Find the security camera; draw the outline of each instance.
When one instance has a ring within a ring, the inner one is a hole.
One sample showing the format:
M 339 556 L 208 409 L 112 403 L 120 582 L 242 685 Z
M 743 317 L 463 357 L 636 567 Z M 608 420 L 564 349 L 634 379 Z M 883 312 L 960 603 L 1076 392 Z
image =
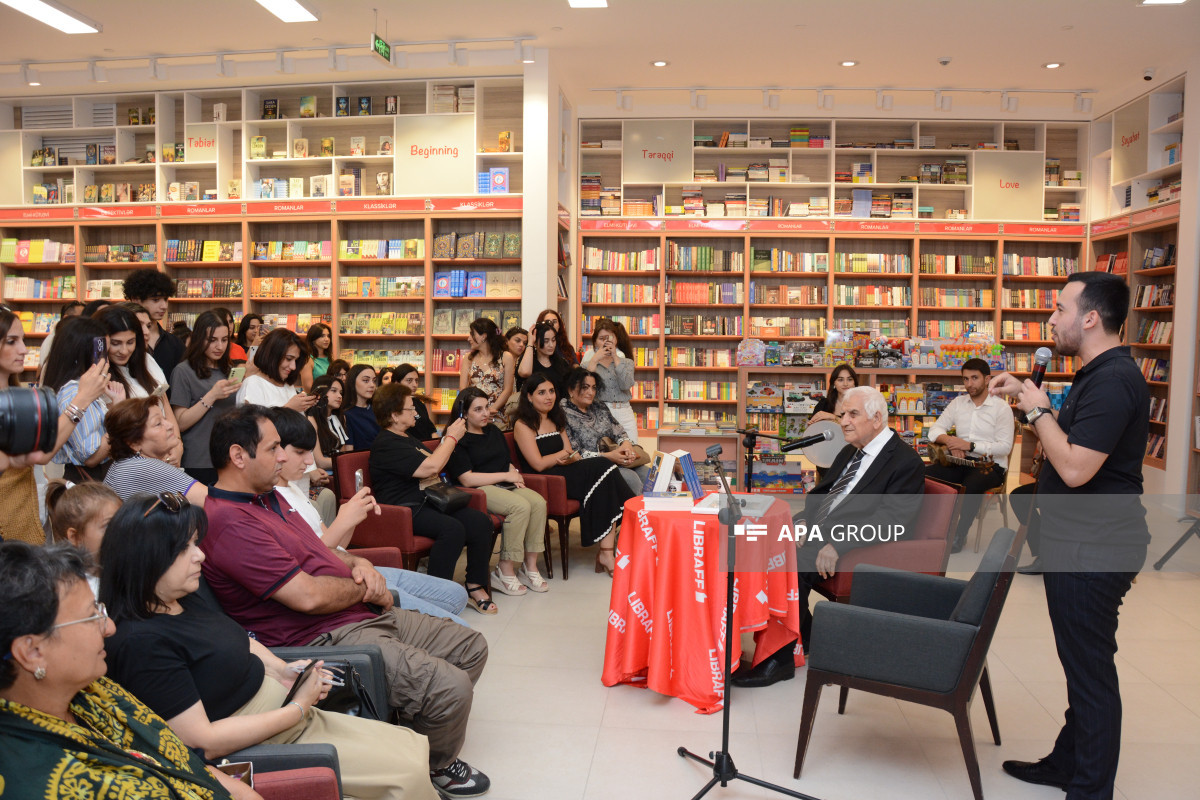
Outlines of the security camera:
M 1152 81 L 1155 76 L 1155 68 L 1146 68 L 1143 73 L 1143 80 L 1148 81 Z
M 951 63 L 952 57 L 939 57 L 937 60 L 940 65 L 944 67 Z

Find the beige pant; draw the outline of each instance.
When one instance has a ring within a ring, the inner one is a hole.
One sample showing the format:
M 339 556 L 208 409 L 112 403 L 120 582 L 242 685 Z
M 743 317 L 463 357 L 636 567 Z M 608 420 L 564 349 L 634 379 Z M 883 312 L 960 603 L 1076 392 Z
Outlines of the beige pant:
M 530 488 L 506 489 L 489 485 L 478 487 L 486 494 L 488 511 L 504 516 L 500 559 L 515 562 L 522 562 L 526 553 L 539 553 L 544 551 L 547 510 L 546 500 Z
M 486 664 L 488 649 L 483 635 L 449 619 L 433 617 L 418 612 L 393 609 L 374 618 L 339 628 L 314 640 L 314 645 L 371 643 L 380 646 L 386 666 L 390 705 L 402 721 L 429 738 L 429 765 L 431 769 L 440 769 L 450 764 L 457 756 L 463 744 L 473 697 L 473 688 Z
M 332 744 L 337 748 L 343 790 L 346 797 L 358 800 L 435 800 L 438 796 L 430 781 L 428 765 L 428 741 L 425 736 L 405 728 L 313 708 L 306 721 L 301 721 L 266 741 L 275 744 L 310 743 Z M 283 686 L 268 675 L 257 693 L 234 716 L 245 716 L 268 712 L 281 706 L 288 692 Z

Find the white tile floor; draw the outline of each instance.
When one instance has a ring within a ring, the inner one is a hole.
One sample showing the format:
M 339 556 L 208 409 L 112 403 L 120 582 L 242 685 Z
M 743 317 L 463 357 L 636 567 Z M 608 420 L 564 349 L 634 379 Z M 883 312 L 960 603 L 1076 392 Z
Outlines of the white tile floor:
M 691 798 L 711 776 L 710 770 L 676 755 L 679 745 L 706 754 L 720 745 L 721 716 L 697 715 L 686 702 L 628 686 L 605 688 L 600 682 L 610 578 L 592 573 L 593 550 L 581 550 L 573 535 L 571 580 L 564 582 L 557 572 L 548 595 L 498 596 L 499 615 L 486 618 L 467 610 L 469 622 L 487 637 L 492 655 L 476 692 L 464 758 L 491 775 L 493 800 L 637 798 Z M 836 715 L 836 691 L 824 692 L 801 780 L 791 779 L 805 677 L 803 668 L 793 680 L 764 689 L 735 691 L 730 750 L 740 771 L 825 800 L 970 798 L 970 788 L 951 717 L 939 711 L 852 692 L 845 716 Z M 1128 800 L 1169 800 L 1200 797 L 1200 587 L 1200 540 L 1192 539 L 1161 574 L 1148 566 L 1126 598 L 1121 617 L 1118 660 L 1126 711 L 1116 797 Z M 1066 693 L 1045 607 L 1040 578 L 1017 575 L 988 658 L 1004 745 L 992 745 L 981 701 L 975 704 L 973 722 L 985 796 L 990 800 L 1063 797 L 1059 790 L 1023 784 L 1004 775 L 999 765 L 1006 759 L 1036 759 L 1048 752 L 1061 723 Z M 1186 529 L 1163 511 L 1151 513 L 1161 532 L 1152 546 L 1150 563 Z M 740 782 L 708 796 L 725 800 L 779 796 Z M 969 551 L 952 557 L 950 570 L 966 576 L 978 557 Z M 1000 516 L 993 509 L 987 521 L 996 527 Z

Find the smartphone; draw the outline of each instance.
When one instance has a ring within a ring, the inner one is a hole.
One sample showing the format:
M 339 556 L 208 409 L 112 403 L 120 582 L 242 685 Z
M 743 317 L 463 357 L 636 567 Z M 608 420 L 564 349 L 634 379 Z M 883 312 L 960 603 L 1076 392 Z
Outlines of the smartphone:
M 108 354 L 107 336 L 97 336 L 92 338 L 92 365 L 106 359 Z
M 165 396 L 168 389 L 167 384 L 163 384 L 159 383 L 154 389 L 150 396 L 155 398 L 159 398 Z
M 245 365 L 233 367 L 229 372 L 229 380 L 233 383 L 239 383 L 243 380 L 246 370 Z
M 302 686 L 317 670 L 318 659 L 313 659 L 295 679 L 281 707 L 287 706 L 293 699 L 298 691 Z
M 358 493 L 364 488 L 364 475 L 362 469 L 355 470 L 355 492 Z

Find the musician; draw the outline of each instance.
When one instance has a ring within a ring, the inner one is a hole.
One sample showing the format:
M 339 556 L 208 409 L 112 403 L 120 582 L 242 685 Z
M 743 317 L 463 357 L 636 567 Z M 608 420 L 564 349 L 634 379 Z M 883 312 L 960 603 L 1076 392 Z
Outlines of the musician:
M 797 551 L 798 590 L 801 609 L 800 636 L 806 650 L 813 620 L 808 604 L 811 587 L 836 573 L 839 556 L 853 549 L 877 542 L 838 538 L 837 530 L 850 524 L 876 526 L 901 525 L 911 529 L 923 497 L 925 468 L 917 453 L 888 427 L 887 401 L 875 387 L 854 387 L 844 392 L 840 425 L 847 444 L 832 463 L 824 479 L 807 495 L 805 509 L 793 519 L 799 525 L 802 521 L 808 532 L 819 526 L 823 538 L 805 542 Z M 765 686 L 794 677 L 794 642 L 789 643 L 748 671 L 740 670 L 732 677 L 733 685 L 748 688 Z
M 990 369 L 983 359 L 971 358 L 962 365 L 961 372 L 966 393 L 954 399 L 938 418 L 929 433 L 929 441 L 947 447 L 951 456 L 969 461 L 990 455 L 991 461 L 983 460 L 980 465 L 946 464 L 931 463 L 926 468 L 926 476 L 963 485 L 965 493 L 961 512 L 951 548 L 952 553 L 960 553 L 982 503 L 982 493 L 1005 483 L 1008 459 L 1014 440 L 1014 414 L 1004 398 L 987 393 Z

